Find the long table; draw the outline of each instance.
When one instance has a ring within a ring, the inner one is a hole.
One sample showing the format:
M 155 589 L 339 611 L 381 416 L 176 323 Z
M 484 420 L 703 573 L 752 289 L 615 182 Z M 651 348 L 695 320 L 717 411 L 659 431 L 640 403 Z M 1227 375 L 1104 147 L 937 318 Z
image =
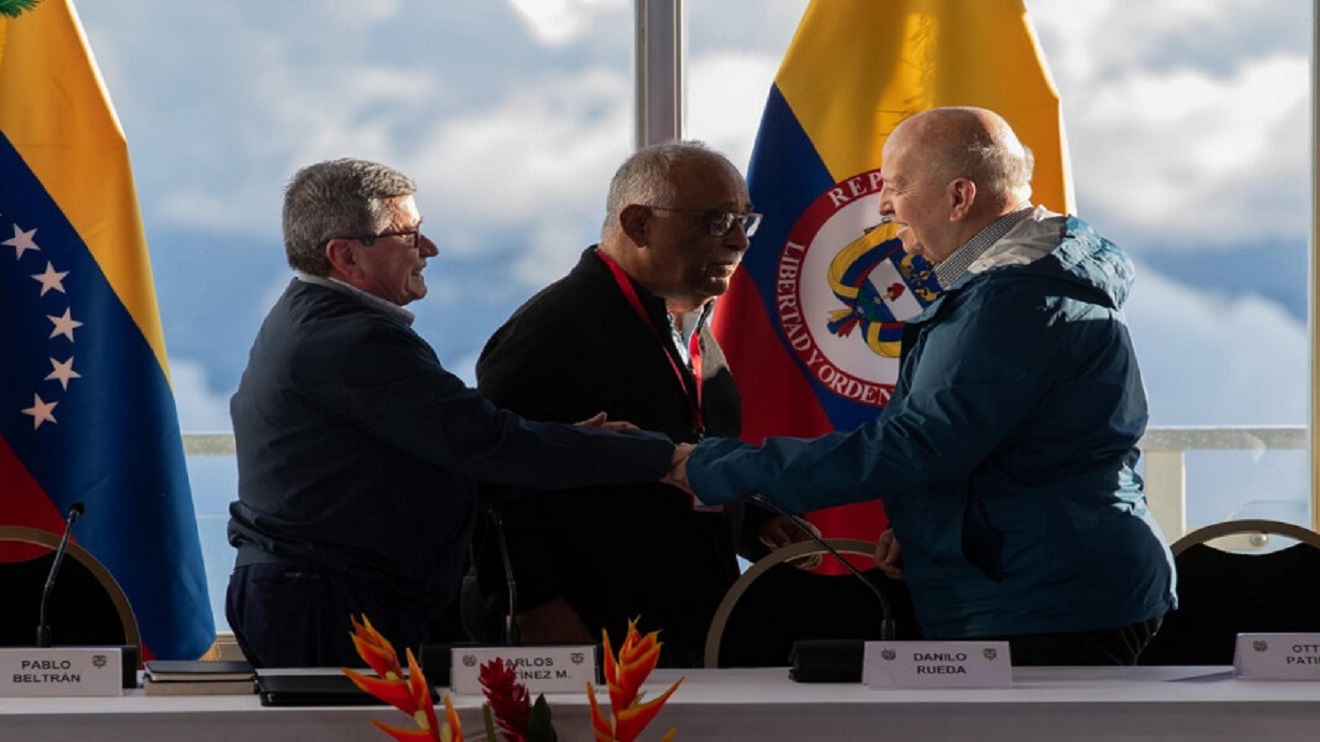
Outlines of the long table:
M 642 738 L 650 742 L 676 726 L 680 742 L 703 740 L 1147 740 L 1314 740 L 1320 736 L 1320 682 L 1254 682 L 1234 679 L 1227 668 L 1015 668 L 1011 690 L 874 691 L 855 684 L 801 684 L 790 681 L 784 668 L 674 671 L 656 671 L 645 688 L 651 698 L 681 674 L 686 679 Z M 412 723 L 405 715 L 389 707 L 272 708 L 261 707 L 256 696 L 146 696 L 135 690 L 115 698 L 0 698 L 0 740 L 180 740 L 187 742 L 387 740 L 368 720 L 406 727 Z M 560 741 L 588 742 L 592 739 L 585 693 L 548 695 Z M 480 696 L 455 696 L 468 741 L 481 738 Z

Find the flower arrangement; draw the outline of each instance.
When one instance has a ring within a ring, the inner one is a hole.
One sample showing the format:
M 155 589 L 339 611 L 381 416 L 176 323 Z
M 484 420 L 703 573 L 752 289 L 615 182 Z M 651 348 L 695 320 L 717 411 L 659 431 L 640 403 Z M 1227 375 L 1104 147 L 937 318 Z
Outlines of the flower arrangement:
M 373 719 L 373 724 L 399 742 L 463 742 L 461 725 L 449 694 L 443 695 L 446 712 L 444 724 L 438 721 L 429 685 L 410 648 L 406 653 L 408 668 L 406 678 L 394 647 L 363 617 L 360 621 L 350 616 L 354 630 L 351 636 L 358 654 L 375 673 L 375 677 L 346 668 L 341 669 L 362 690 L 410 715 L 419 728 L 406 730 Z M 633 742 L 682 683 L 682 677 L 657 698 L 645 703 L 640 688 L 658 662 L 661 644 L 658 630 L 642 636 L 633 619 L 617 655 L 612 650 L 608 633 L 603 631 L 605 674 L 609 693 L 610 713 L 607 717 L 598 704 L 593 683 L 587 685 L 595 742 Z M 496 741 L 496 728 L 504 742 L 555 742 L 557 737 L 551 722 L 551 711 L 542 693 L 533 705 L 525 685 L 517 681 L 516 666 L 497 658 L 479 666 L 479 681 L 486 699 L 482 709 L 487 740 Z M 678 730 L 670 729 L 660 742 L 672 742 Z
M 643 637 L 636 627 L 639 618 L 630 621 L 625 639 L 616 656 L 612 652 L 608 632 L 603 632 L 605 670 L 611 710 L 609 718 L 602 713 L 597 701 L 594 687 L 588 682 L 588 696 L 596 742 L 632 742 L 653 719 L 685 678 L 678 679 L 662 694 L 653 700 L 643 703 L 639 689 L 658 661 L 661 644 L 658 640 L 659 631 L 650 632 Z M 676 735 L 677 729 L 670 729 L 660 742 L 670 742 Z
M 361 622 L 350 616 L 354 631 L 351 637 L 358 654 L 378 676 L 374 677 L 346 668 L 341 669 L 359 688 L 411 716 L 420 729 L 403 729 L 372 719 L 374 725 L 400 742 L 462 742 L 463 738 L 460 724 L 450 696 L 446 693 L 444 697 L 446 719 L 444 725 L 438 722 L 430 687 L 411 650 L 405 650 L 409 669 L 405 679 L 396 651 L 390 642 L 372 627 L 368 619 L 363 615 Z
M 515 665 L 496 658 L 479 666 L 479 681 L 486 699 L 483 709 L 487 740 L 495 740 L 495 729 L 497 725 L 504 742 L 554 742 L 558 739 L 552 725 L 550 708 L 542 693 L 532 705 L 526 686 L 518 681 Z

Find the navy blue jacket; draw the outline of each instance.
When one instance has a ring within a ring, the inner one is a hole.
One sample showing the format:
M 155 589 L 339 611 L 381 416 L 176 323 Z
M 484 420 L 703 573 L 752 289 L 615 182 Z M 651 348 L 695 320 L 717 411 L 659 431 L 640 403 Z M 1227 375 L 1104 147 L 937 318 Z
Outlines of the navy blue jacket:
M 1135 465 L 1148 414 L 1138 366 L 1120 309 L 1132 283 L 1132 264 L 1120 250 L 1079 220 L 1038 210 L 974 262 L 967 273 L 908 325 L 901 373 L 892 400 L 874 424 L 813 440 L 770 438 L 761 449 L 722 438 L 701 443 L 688 462 L 688 476 L 699 497 L 710 502 L 732 501 L 744 490 L 757 490 L 798 511 L 882 497 L 903 551 L 905 573 L 924 635 L 932 639 L 1093 630 L 1118 627 L 1162 615 L 1175 606 L 1173 561 L 1146 504 Z
M 663 434 L 623 433 L 531 421 L 495 407 L 443 368 L 431 347 L 400 317 L 341 290 L 294 279 L 267 317 L 252 348 L 248 365 L 231 405 L 239 473 L 239 499 L 230 506 L 229 540 L 238 548 L 237 563 L 309 562 L 393 589 L 405 602 L 438 612 L 455 598 L 465 565 L 476 512 L 476 480 L 540 489 L 654 481 L 667 471 L 674 446 Z

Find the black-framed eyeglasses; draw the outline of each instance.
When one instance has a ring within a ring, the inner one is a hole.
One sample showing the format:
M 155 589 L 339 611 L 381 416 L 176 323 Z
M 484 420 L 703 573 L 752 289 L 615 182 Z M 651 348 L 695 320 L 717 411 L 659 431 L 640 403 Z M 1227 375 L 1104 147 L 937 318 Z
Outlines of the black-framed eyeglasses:
M 747 237 L 754 236 L 764 215 L 755 212 L 737 213 L 725 210 L 703 211 L 692 210 L 650 205 L 646 205 L 650 209 L 701 217 L 705 219 L 708 234 L 714 237 L 726 237 L 736 225 L 740 226 Z
M 393 237 L 406 237 L 408 245 L 412 250 L 418 248 L 422 232 L 420 225 L 409 229 L 388 231 L 376 234 L 348 236 L 327 239 L 327 243 L 332 239 L 348 239 L 360 242 L 366 246 L 372 246 L 377 239 Z

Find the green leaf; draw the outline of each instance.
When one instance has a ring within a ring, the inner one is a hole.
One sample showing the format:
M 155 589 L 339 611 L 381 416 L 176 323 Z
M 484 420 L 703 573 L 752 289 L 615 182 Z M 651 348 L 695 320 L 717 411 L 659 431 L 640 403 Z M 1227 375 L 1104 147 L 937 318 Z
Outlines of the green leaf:
M 40 0 L 0 0 L 0 14 L 12 18 L 18 17 L 22 13 L 32 9 Z
M 552 716 L 550 707 L 543 694 L 539 694 L 533 706 L 529 724 L 528 742 L 557 742 L 557 736 L 552 724 Z
M 486 738 L 490 742 L 496 742 L 499 738 L 496 736 L 492 709 L 489 703 L 483 703 L 482 707 Z

